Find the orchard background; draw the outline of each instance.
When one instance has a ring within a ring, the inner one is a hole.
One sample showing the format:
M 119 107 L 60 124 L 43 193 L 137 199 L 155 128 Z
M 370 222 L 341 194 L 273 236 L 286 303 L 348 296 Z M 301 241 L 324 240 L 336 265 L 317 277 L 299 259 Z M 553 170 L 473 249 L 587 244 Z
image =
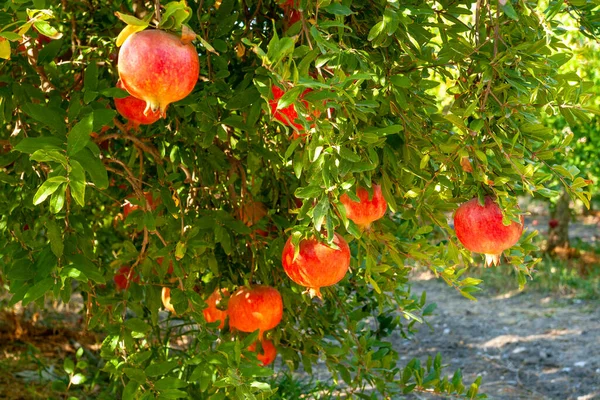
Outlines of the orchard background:
M 480 289 L 483 258 L 470 252 L 458 241 L 450 218 L 459 205 L 473 198 L 495 197 L 507 225 L 528 212 L 517 200 L 544 200 L 554 214 L 548 247 L 528 224 L 518 243 L 504 252 L 498 271 L 522 288 L 544 265 L 542 247 L 554 255 L 598 254 L 597 245 L 571 252 L 568 241 L 569 201 L 586 209 L 597 209 L 598 159 L 598 4 L 593 1 L 319 1 L 95 1 L 16 0 L 0 3 L 0 188 L 0 269 L 6 325 L 13 327 L 3 338 L 19 341 L 27 336 L 24 317 L 32 309 L 29 332 L 44 313 L 70 304 L 78 310 L 79 339 L 92 337 L 99 344 L 75 345 L 76 351 L 53 367 L 49 387 L 56 398 L 285 398 L 291 372 L 326 367 L 331 373 L 329 392 L 364 398 L 396 397 L 414 391 L 476 398 L 481 380 L 463 382 L 460 371 L 444 371 L 441 356 L 402 361 L 391 337 L 412 338 L 435 309 L 425 295 L 411 293 L 411 270 L 425 268 L 470 300 Z M 119 46 L 133 32 L 157 28 L 190 39 L 199 57 L 200 77 L 191 94 L 167 107 L 165 118 L 139 128 L 115 112 L 115 101 L 128 95 L 117 87 Z M 257 341 L 260 332 L 244 333 L 205 319 L 206 301 L 213 292 L 224 289 L 221 309 L 226 309 L 230 293 L 259 283 L 277 288 L 283 300 L 283 320 L 263 335 L 276 346 L 278 360 L 265 368 L 248 347 Z M 322 301 L 288 278 L 281 262 L 285 243 L 315 236 L 332 244 L 336 232 L 349 243 L 350 270 L 338 284 L 321 288 Z M 387 215 L 364 228 L 350 221 L 340 198 L 345 194 L 355 201 L 358 186 L 373 191 L 378 184 L 387 204 Z M 173 312 L 165 311 L 161 297 L 169 287 Z

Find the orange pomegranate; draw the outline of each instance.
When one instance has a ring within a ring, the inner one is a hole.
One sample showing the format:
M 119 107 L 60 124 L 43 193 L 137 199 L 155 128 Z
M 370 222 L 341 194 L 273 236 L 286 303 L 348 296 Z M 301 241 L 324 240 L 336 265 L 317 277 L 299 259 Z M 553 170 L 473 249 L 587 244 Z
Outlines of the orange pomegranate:
M 266 366 L 270 364 L 276 359 L 277 351 L 272 341 L 266 339 L 261 340 L 262 349 L 262 353 L 257 353 L 257 359 L 262 362 L 262 366 Z M 255 352 L 257 351 L 256 346 L 256 342 L 253 342 L 248 348 L 249 351 Z
M 259 329 L 259 339 L 262 339 L 264 332 L 277 326 L 282 319 L 283 309 L 283 302 L 280 294 L 274 287 L 263 285 L 255 285 L 251 287 L 241 287 L 230 297 L 228 306 L 229 324 L 232 329 L 236 329 L 243 332 L 253 332 Z
M 319 241 L 315 238 L 305 239 L 299 242 L 299 253 L 295 256 L 295 247 L 290 236 L 283 249 L 282 258 L 283 268 L 290 279 L 300 285 L 308 288 L 311 296 L 317 296 L 322 299 L 320 288 L 333 285 L 340 281 L 344 277 L 348 270 L 350 262 L 350 250 L 348 244 L 339 234 L 335 233 L 333 243 L 340 249 L 335 249 Z
M 182 99 L 189 95 L 194 88 L 199 76 L 199 59 L 196 49 L 189 43 L 184 43 L 175 35 L 159 30 L 144 30 L 128 37 L 120 48 L 118 59 L 118 73 L 125 89 L 133 96 L 146 102 L 145 114 L 159 110 L 164 118 L 168 104 Z
M 502 252 L 517 243 L 521 236 L 523 229 L 523 218 L 521 215 L 521 223 L 512 222 L 508 225 L 504 225 L 502 221 L 503 217 L 502 211 L 495 201 L 490 197 L 486 197 L 484 206 L 480 206 L 477 197 L 461 205 L 456 211 L 454 215 L 454 226 L 458 239 L 468 250 L 479 253 L 485 254 L 486 262 L 487 266 L 498 265 Z
M 133 211 L 139 209 L 139 206 L 132 204 L 129 200 L 129 198 L 133 198 L 136 196 L 132 195 L 125 200 L 123 207 L 123 218 L 127 218 L 128 215 Z M 147 200 L 152 210 L 156 209 L 160 200 L 159 198 L 154 199 L 151 192 L 144 192 L 145 199 Z
M 142 100 L 130 95 L 124 98 L 114 98 L 116 110 L 135 127 L 142 125 L 149 125 L 159 120 L 161 116 L 160 111 L 144 113 L 147 104 Z M 122 82 L 119 80 L 116 86 L 119 88 L 124 89 Z
M 381 218 L 385 215 L 387 208 L 387 203 L 383 196 L 381 188 L 378 184 L 373 184 L 373 195 L 371 199 L 369 193 L 366 189 L 361 187 L 357 188 L 356 194 L 360 199 L 358 202 L 351 200 L 347 194 L 343 194 L 340 198 L 340 201 L 344 206 L 347 218 L 351 220 L 360 227 L 365 228 L 369 226 L 373 222 Z
M 203 314 L 205 319 L 207 323 L 212 323 L 218 321 L 220 321 L 219 329 L 223 329 L 226 319 L 228 315 L 228 311 L 224 310 L 221 310 L 217 307 L 221 300 L 223 295 L 228 297 L 229 293 L 227 289 L 223 289 L 219 290 L 217 289 L 207 298 L 206 303 L 209 306 L 203 310 Z
M 122 266 L 114 276 L 113 279 L 118 289 L 123 290 L 128 290 L 131 281 L 138 283 L 140 282 L 139 276 L 136 271 L 132 271 L 131 267 L 127 266 Z

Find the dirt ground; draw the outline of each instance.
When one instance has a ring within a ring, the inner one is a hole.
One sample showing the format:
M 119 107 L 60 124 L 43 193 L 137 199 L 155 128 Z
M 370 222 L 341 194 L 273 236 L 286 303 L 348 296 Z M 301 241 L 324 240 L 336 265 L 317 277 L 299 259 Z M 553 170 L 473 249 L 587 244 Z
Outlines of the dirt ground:
M 583 400 L 600 399 L 600 306 L 598 302 L 561 298 L 545 297 L 539 294 L 514 292 L 497 296 L 479 292 L 477 302 L 467 300 L 454 290 L 426 273 L 412 279 L 414 293 L 419 294 L 425 290 L 428 296 L 428 301 L 437 303 L 438 307 L 435 314 L 429 321 L 434 330 L 423 327 L 412 341 L 402 340 L 397 346 L 405 362 L 415 357 L 424 360 L 430 355 L 440 352 L 449 374 L 460 367 L 466 382 L 471 383 L 479 372 L 483 377 L 481 391 L 493 399 L 530 399 Z M 421 394 L 413 395 L 411 399 L 432 399 L 437 397 Z

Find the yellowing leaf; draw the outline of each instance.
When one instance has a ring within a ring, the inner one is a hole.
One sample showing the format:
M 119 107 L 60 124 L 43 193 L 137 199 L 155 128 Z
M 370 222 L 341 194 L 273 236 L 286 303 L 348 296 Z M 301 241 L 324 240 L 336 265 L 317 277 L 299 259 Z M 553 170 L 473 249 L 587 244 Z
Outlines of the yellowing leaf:
M 4 38 L 0 37 L 0 58 L 5 59 L 10 59 L 11 48 L 10 47 L 9 41 Z
M 143 30 L 146 29 L 147 25 L 146 26 L 132 25 L 127 25 L 120 33 L 117 38 L 116 43 L 117 47 L 120 47 L 124 42 L 127 38 L 133 34 Z

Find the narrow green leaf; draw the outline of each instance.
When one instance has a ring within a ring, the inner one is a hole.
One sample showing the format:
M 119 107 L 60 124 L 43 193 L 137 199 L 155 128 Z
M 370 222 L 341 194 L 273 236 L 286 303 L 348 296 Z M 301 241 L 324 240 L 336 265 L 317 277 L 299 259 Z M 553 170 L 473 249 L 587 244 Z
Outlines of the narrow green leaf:
M 83 168 L 79 162 L 71 158 L 71 170 L 69 174 L 69 185 L 71 189 L 71 193 L 73 197 L 78 204 L 83 207 L 85 204 L 85 172 Z
M 75 155 L 84 148 L 85 148 L 90 140 L 90 134 L 92 133 L 93 125 L 93 118 L 94 114 L 91 113 L 83 119 L 74 126 L 71 130 L 68 136 L 67 143 L 67 154 L 71 156 Z
M 33 204 L 37 205 L 43 202 L 49 196 L 57 190 L 59 186 L 67 181 L 66 177 L 59 176 L 55 176 L 57 177 L 52 177 L 43 183 L 37 191 L 33 198 Z
M 62 231 L 54 220 L 48 220 L 46 223 L 47 233 L 48 239 L 49 239 L 52 251 L 56 256 L 58 258 L 62 257 L 64 246 L 62 236 Z

